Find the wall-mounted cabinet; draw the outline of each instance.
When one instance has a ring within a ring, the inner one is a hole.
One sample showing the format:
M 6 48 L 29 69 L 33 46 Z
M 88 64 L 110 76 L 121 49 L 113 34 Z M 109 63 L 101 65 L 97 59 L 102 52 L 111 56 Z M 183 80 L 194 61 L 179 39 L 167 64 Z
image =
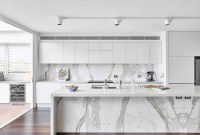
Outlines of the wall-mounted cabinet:
M 138 63 L 138 44 L 136 43 L 127 43 L 126 46 L 126 63 L 134 63 L 132 64 Z
M 40 63 L 43 64 L 65 63 L 72 64 L 85 64 L 89 63 L 92 64 L 110 64 L 114 63 L 119 64 L 135 64 L 139 63 L 144 64 L 159 64 L 163 62 L 161 61 L 162 55 L 162 44 L 159 42 L 109 42 L 105 43 L 91 42 L 76 42 L 64 43 L 58 42 L 60 43 L 41 43 L 40 46 Z
M 90 62 L 89 61 L 88 47 L 88 43 L 76 43 L 76 49 L 75 53 L 76 51 L 75 55 L 76 53 L 75 60 L 76 58 L 76 63 L 81 63 L 82 64 Z
M 126 57 L 125 52 L 125 46 L 126 48 L 125 43 L 114 43 L 113 46 L 113 63 L 117 63 L 124 64 L 125 62 L 125 55 Z
M 75 52 L 76 48 L 75 43 L 64 43 L 63 46 L 63 52 L 60 53 L 63 53 L 63 63 L 75 63 L 76 62 L 76 58 L 75 58 L 76 56 Z
M 53 63 L 63 63 L 63 44 L 61 43 L 41 43 L 39 49 L 39 57 L 40 63 L 46 63 L 44 64 Z

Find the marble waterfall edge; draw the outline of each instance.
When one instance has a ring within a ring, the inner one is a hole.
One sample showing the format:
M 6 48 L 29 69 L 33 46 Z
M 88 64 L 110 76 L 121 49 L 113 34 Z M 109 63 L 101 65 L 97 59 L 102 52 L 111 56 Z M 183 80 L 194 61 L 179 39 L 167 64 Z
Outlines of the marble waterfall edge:
M 59 103 L 57 110 L 57 115 L 58 119 L 57 122 L 58 132 L 196 132 L 200 132 L 200 98 L 193 98 L 192 104 L 186 107 L 185 107 L 184 103 L 182 106 L 176 106 L 174 102 L 173 98 L 166 97 L 146 97 L 142 98 L 124 97 L 119 98 L 114 97 L 110 98 L 102 97 L 98 97 L 90 98 L 92 97 L 76 98 L 72 98 L 67 97 L 62 99 Z

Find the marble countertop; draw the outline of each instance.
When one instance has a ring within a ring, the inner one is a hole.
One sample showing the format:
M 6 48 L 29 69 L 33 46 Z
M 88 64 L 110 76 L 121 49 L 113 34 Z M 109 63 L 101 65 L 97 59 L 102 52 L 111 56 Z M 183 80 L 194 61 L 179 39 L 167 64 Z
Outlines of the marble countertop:
M 121 89 L 117 88 L 118 89 L 93 89 L 92 90 L 91 85 L 87 84 L 88 85 L 84 84 L 85 85 L 80 85 L 78 90 L 75 92 L 70 92 L 66 87 L 62 87 L 54 92 L 52 95 L 54 97 L 163 97 L 182 96 L 187 96 L 200 97 L 200 86 L 195 86 L 192 84 L 173 84 L 169 85 L 170 89 L 168 90 L 163 91 L 159 89 L 155 89 L 147 88 L 140 89 L 133 87 L 132 87 L 129 85 L 123 85 Z

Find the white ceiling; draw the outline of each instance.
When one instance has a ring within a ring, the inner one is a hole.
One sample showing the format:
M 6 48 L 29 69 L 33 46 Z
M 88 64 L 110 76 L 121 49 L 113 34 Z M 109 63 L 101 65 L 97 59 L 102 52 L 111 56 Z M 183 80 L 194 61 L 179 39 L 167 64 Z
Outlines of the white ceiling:
M 13 26 L 8 24 L 1 21 L 0 22 L 0 32 L 4 32 L 15 31 L 23 31 Z
M 200 20 L 173 20 L 173 23 L 167 27 L 163 26 L 163 20 L 124 20 L 119 27 L 115 27 L 112 20 L 65 20 L 62 26 L 56 26 L 56 16 L 75 17 L 115 17 L 122 16 L 145 17 L 164 17 L 175 16 L 200 17 L 200 0 L 2 0 L 0 6 L 0 14 L 10 19 L 35 31 L 42 33 L 65 33 L 78 35 L 85 34 L 91 35 L 92 34 L 114 34 L 119 35 L 124 34 L 131 35 L 132 33 L 145 32 L 157 32 L 165 30 L 200 30 Z

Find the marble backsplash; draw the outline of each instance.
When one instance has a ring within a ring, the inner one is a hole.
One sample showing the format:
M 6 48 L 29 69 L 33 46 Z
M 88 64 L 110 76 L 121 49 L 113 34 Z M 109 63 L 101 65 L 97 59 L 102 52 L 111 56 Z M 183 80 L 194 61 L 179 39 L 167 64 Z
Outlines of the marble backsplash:
M 162 69 L 160 65 L 146 64 L 107 64 L 103 65 L 93 64 L 92 65 L 88 64 L 51 64 L 47 65 L 42 65 L 42 80 L 51 81 L 55 81 L 57 77 L 57 69 L 62 68 L 69 68 L 70 72 L 70 81 L 73 81 L 86 82 L 89 80 L 103 80 L 105 79 L 117 81 L 114 77 L 114 75 L 118 75 L 118 81 L 119 79 L 126 82 L 135 81 L 145 81 L 147 71 L 154 71 L 155 73 L 155 80 L 159 82 L 160 81 L 164 82 L 164 79 L 165 73 Z

